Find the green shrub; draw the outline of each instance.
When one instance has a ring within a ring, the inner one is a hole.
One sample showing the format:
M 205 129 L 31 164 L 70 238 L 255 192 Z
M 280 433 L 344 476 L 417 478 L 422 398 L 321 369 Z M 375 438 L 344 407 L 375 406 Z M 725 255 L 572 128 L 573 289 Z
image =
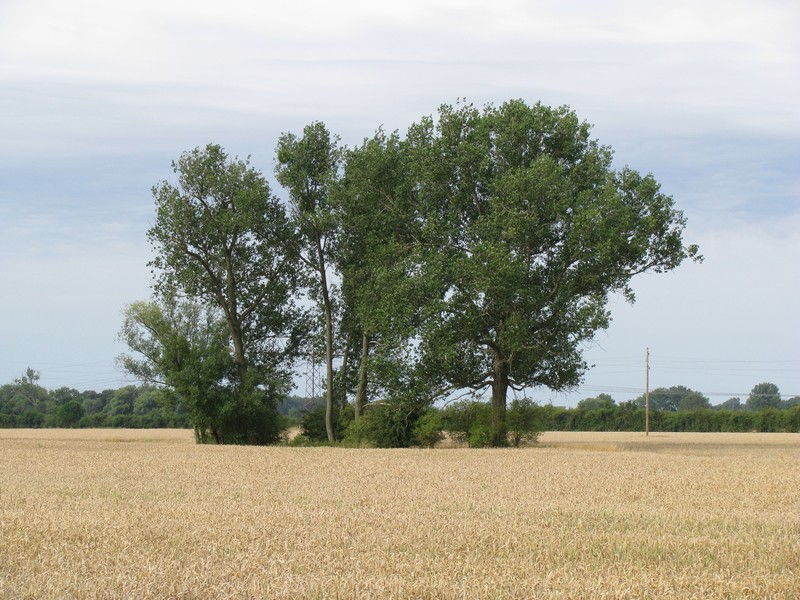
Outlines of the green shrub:
M 371 423 L 362 415 L 359 419 L 351 422 L 346 429 L 344 433 L 343 440 L 344 445 L 351 447 L 375 447 L 373 440 L 374 435 L 371 431 Z
M 514 447 L 518 447 L 523 444 L 536 443 L 542 432 L 541 418 L 539 412 L 539 407 L 531 400 L 527 398 L 513 400 L 508 409 L 506 415 L 507 424 L 511 442 Z
M 461 443 L 465 443 L 470 447 L 481 447 L 488 446 L 491 440 L 491 406 L 486 403 L 473 400 L 462 400 L 451 404 L 441 411 L 442 428 L 449 433 L 452 439 Z
M 472 424 L 469 431 L 468 445 L 472 448 L 479 448 L 488 447 L 491 445 L 492 437 L 492 429 L 490 420 L 486 419 L 479 419 Z
M 350 423 L 345 434 L 345 442 L 352 445 L 363 446 L 372 446 L 382 448 L 397 448 L 410 447 L 416 443 L 415 436 L 415 429 L 417 422 L 428 409 L 422 404 L 406 398 L 396 398 L 368 404 L 358 421 Z
M 430 409 L 417 420 L 413 430 L 413 435 L 415 444 L 423 447 L 433 448 L 445 438 L 442 429 L 442 420 L 439 411 L 435 409 Z
M 301 413 L 300 422 L 301 435 L 311 441 L 320 442 L 328 442 L 327 429 L 325 423 L 325 419 L 326 407 L 322 404 L 310 410 L 305 410 Z M 352 405 L 348 404 L 342 410 L 338 405 L 334 405 L 333 419 L 334 435 L 336 440 L 342 440 L 348 427 L 353 420 L 354 412 Z

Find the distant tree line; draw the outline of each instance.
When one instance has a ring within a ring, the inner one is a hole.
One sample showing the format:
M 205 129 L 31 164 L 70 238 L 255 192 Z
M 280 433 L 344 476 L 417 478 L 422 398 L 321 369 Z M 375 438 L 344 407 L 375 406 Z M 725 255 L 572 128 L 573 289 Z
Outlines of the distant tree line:
M 656 388 L 649 393 L 651 431 L 737 432 L 800 432 L 800 397 L 794 397 L 783 400 L 777 385 L 768 382 L 755 385 L 744 403 L 738 397 L 731 398 L 715 406 L 701 393 L 681 385 L 668 388 Z M 542 407 L 542 422 L 548 430 L 600 431 L 640 431 L 644 429 L 646 399 L 644 394 L 631 401 L 616 403 L 609 394 L 601 394 L 596 397 L 582 399 L 575 409 L 548 406 Z
M 704 409 L 756 411 L 769 408 L 774 409 L 787 409 L 800 404 L 800 395 L 784 400 L 777 385 L 768 381 L 755 385 L 744 403 L 739 397 L 732 397 L 718 405 L 712 405 L 709 399 L 700 392 L 679 385 L 667 388 L 661 387 L 652 390 L 649 394 L 649 402 L 651 407 L 661 411 L 671 412 Z M 578 406 L 586 408 L 591 406 L 604 405 L 613 400 L 606 394 L 602 394 L 595 398 L 589 398 L 581 401 Z M 641 395 L 634 401 L 639 407 L 644 407 L 646 402 L 645 395 Z
M 48 390 L 39 384 L 40 373 L 30 368 L 14 382 L 0 386 L 0 428 L 193 428 L 182 399 L 165 387 L 146 384 L 97 391 L 80 391 L 66 387 Z M 362 418 L 355 422 L 353 404 L 336 405 L 333 415 L 335 434 L 342 444 L 356 446 L 401 447 L 415 446 L 433 447 L 446 437 L 472 447 L 492 446 L 492 416 L 490 403 L 463 398 L 440 408 L 426 407 L 420 415 L 413 404 L 372 402 L 365 408 Z M 755 386 L 744 404 L 736 397 L 714 406 L 702 394 L 683 386 L 653 389 L 651 396 L 651 431 L 738 432 L 800 432 L 800 396 L 782 400 L 777 385 L 762 383 Z M 527 398 L 514 399 L 509 404 L 507 415 L 509 445 L 518 446 L 535 443 L 542 431 L 643 431 L 645 417 L 644 396 L 619 404 L 607 393 L 581 400 L 573 409 L 549 405 L 540 406 Z M 327 443 L 324 398 L 309 399 L 288 395 L 277 408 L 281 430 L 297 425 L 300 433 L 292 442 L 297 445 Z
M 187 411 L 180 398 L 166 388 L 149 384 L 124 386 L 117 389 L 107 389 L 99 392 L 90 390 L 82 391 L 67 387 L 49 390 L 39 384 L 41 373 L 29 367 L 24 374 L 10 383 L 0 386 L 0 428 L 192 428 Z M 299 420 L 305 403 L 304 399 L 290 395 L 279 407 L 279 414 L 285 418 L 287 426 Z
M 179 403 L 170 403 L 165 390 L 152 385 L 130 386 L 100 391 L 79 391 L 65 386 L 51 391 L 39 385 L 40 373 L 28 367 L 25 374 L 11 383 L 0 386 L 0 427 L 28 427 L 32 428 L 49 427 L 86 428 L 101 427 L 144 428 L 189 427 L 188 416 Z
M 757 410 L 731 410 L 717 407 L 678 411 L 651 410 L 650 421 L 650 430 L 668 432 L 800 432 L 800 405 L 785 409 L 768 408 Z M 542 412 L 541 421 L 545 430 L 560 431 L 645 431 L 645 410 L 633 402 L 624 402 L 609 408 L 589 409 L 578 408 L 570 409 L 552 406 L 539 407 Z

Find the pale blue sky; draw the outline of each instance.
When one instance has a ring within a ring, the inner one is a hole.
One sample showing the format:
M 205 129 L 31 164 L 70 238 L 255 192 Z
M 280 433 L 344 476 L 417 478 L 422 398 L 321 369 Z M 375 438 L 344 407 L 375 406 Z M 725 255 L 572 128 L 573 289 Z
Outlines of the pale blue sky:
M 0 383 L 12 381 L 29 366 L 41 371 L 44 386 L 99 390 L 126 384 L 113 359 L 126 349 L 115 341 L 125 303 L 149 297 L 146 230 L 154 212 L 150 186 L 171 175 L 170 162 L 186 150 L 215 141 L 271 176 L 277 135 L 320 119 L 352 145 L 380 127 L 400 129 L 462 96 L 479 105 L 515 98 L 569 106 L 594 125 L 594 136 L 614 148 L 617 164 L 653 173 L 689 219 L 686 241 L 699 243 L 707 260 L 666 275 L 643 276 L 635 282 L 637 304 L 612 303 L 613 324 L 586 356 L 597 366 L 587 374 L 585 386 L 571 397 L 535 391 L 535 399 L 563 403 L 607 391 L 620 401 L 639 394 L 644 385 L 644 348 L 651 348 L 651 386 L 688 385 L 717 401 L 747 393 L 757 382 L 772 381 L 786 394 L 800 394 L 800 366 L 797 265 L 800 248 L 800 6 L 791 0 L 642 2 L 634 1 L 422 1 L 400 3 L 299 1 L 289 5 L 236 0 L 223 3 L 199 1 L 5 0 L 0 8 Z

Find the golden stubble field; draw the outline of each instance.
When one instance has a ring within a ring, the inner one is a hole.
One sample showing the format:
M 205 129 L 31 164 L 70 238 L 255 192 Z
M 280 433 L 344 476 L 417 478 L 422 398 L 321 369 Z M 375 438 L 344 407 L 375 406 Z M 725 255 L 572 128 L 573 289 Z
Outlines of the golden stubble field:
M 800 434 L 672 434 L 546 433 L 536 447 L 516 450 L 370 450 L 322 448 L 196 446 L 189 431 L 39 430 L 0 430 L 0 598 L 796 598 L 800 597 Z

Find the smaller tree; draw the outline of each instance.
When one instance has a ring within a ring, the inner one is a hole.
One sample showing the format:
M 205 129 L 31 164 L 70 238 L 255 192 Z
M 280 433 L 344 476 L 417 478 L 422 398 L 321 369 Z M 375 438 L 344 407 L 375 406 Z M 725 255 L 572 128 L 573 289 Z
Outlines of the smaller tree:
M 694 398 L 688 402 L 688 406 L 692 403 L 702 402 L 697 397 L 703 398 L 702 394 L 681 385 L 677 385 L 668 388 L 660 387 L 650 391 L 649 395 L 650 407 L 657 410 L 663 411 L 674 412 L 678 410 L 681 402 L 687 396 Z M 644 407 L 646 400 L 645 395 L 641 395 L 635 401 L 639 407 Z
M 133 414 L 142 416 L 154 413 L 160 411 L 164 403 L 164 395 L 163 391 L 153 386 L 142 386 L 138 392 L 133 404 Z
M 11 397 L 11 403 L 14 407 L 17 413 L 28 413 L 28 420 L 32 422 L 37 421 L 30 416 L 32 413 L 42 413 L 46 412 L 46 407 L 49 397 L 48 391 L 38 383 L 40 379 L 40 372 L 28 367 L 24 375 L 14 381 Z
M 439 412 L 436 408 L 431 408 L 418 419 L 414 427 L 413 432 L 414 440 L 417 445 L 428 448 L 433 448 L 444 439 L 444 434 L 442 430 L 442 420 Z
M 60 406 L 71 400 L 80 400 L 81 393 L 74 389 L 66 387 L 61 387 L 54 390 L 50 391 L 49 396 L 51 403 L 57 406 Z
M 507 421 L 511 443 L 514 447 L 518 447 L 523 444 L 534 443 L 537 441 L 542 432 L 542 426 L 540 417 L 538 413 L 538 406 L 531 400 L 527 398 L 514 399 L 511 403 L 507 412 Z
M 613 408 L 615 404 L 614 399 L 608 394 L 602 393 L 594 398 L 586 398 L 578 402 L 577 408 L 581 410 L 591 410 L 607 408 Z
M 681 398 L 678 404 L 678 411 L 690 411 L 710 408 L 710 400 L 698 392 L 690 392 Z
M 732 397 L 720 404 L 717 408 L 721 410 L 740 410 L 744 408 L 740 398 L 736 397 Z
M 105 408 L 106 412 L 111 415 L 128 415 L 133 413 L 134 402 L 138 394 L 136 386 L 132 385 L 128 385 L 115 391 L 109 403 Z
M 84 416 L 85 412 L 81 402 L 73 399 L 66 402 L 58 407 L 57 411 L 57 415 L 59 423 L 62 427 L 73 427 Z
M 283 134 L 278 142 L 276 177 L 289 193 L 293 219 L 299 233 L 301 250 L 298 255 L 313 280 L 309 288 L 310 296 L 320 308 L 324 321 L 325 358 L 326 370 L 326 393 L 325 424 L 328 441 L 333 442 L 336 438 L 336 430 L 334 422 L 334 360 L 335 294 L 329 271 L 336 264 L 332 257 L 336 226 L 330 201 L 330 190 L 337 178 L 341 152 L 337 146 L 338 140 L 331 135 L 323 123 L 317 122 L 305 127 L 302 139 L 290 133 Z
M 172 393 L 167 397 L 184 404 L 198 441 L 214 440 L 218 443 L 265 444 L 276 442 L 283 428 L 283 422 L 277 412 L 277 402 L 284 397 L 286 390 L 284 379 L 269 379 L 268 374 L 257 371 L 255 365 L 250 368 L 259 384 L 247 380 L 240 382 L 237 364 L 230 352 L 230 340 L 225 322 L 213 308 L 167 296 L 162 304 L 142 302 L 133 303 L 126 310 L 121 337 L 140 358 L 124 355 L 118 361 L 125 370 L 143 381 L 166 386 Z M 131 399 L 130 412 L 134 409 Z
M 772 383 L 764 382 L 756 385 L 751 391 L 746 403 L 747 409 L 755 411 L 767 408 L 779 408 L 781 404 L 781 397 L 778 386 Z
M 781 402 L 781 408 L 788 409 L 800 405 L 800 396 L 795 396 L 787 400 Z

